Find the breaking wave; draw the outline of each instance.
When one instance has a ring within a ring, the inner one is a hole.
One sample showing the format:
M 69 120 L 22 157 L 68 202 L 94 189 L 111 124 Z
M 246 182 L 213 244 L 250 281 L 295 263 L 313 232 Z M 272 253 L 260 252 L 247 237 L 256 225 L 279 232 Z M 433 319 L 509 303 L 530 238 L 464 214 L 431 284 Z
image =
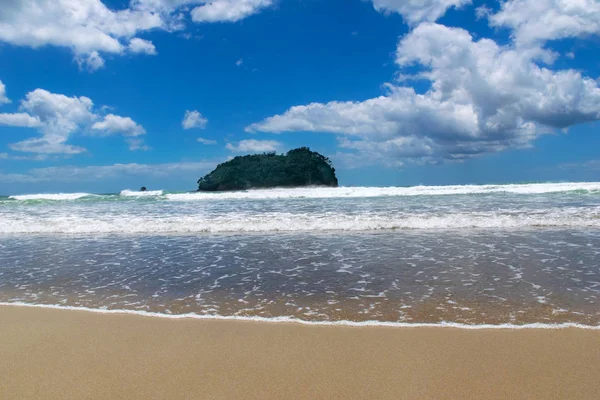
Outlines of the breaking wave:
M 519 212 L 455 213 L 444 215 L 435 215 L 424 213 L 408 214 L 365 213 L 357 214 L 325 213 L 304 214 L 292 213 L 227 213 L 221 216 L 189 215 L 162 215 L 158 217 L 150 215 L 115 215 L 111 214 L 92 216 L 70 215 L 52 215 L 40 217 L 39 215 L 20 215 L 15 218 L 8 214 L 0 226 L 0 233 L 27 233 L 40 234 L 44 233 L 89 234 L 99 233 L 110 234 L 171 234 L 220 233 L 281 232 L 326 232 L 400 230 L 436 230 L 481 229 L 523 229 L 544 227 L 565 228 L 600 227 L 600 209 L 593 207 L 587 207 L 583 209 L 553 209 L 532 214 Z
M 165 192 L 161 190 L 147 191 L 139 191 L 123 190 L 120 192 L 120 196 L 133 197 L 143 197 L 162 196 Z
M 495 185 L 464 185 L 442 186 L 388 187 L 351 187 L 325 188 L 319 187 L 262 189 L 231 192 L 199 192 L 171 193 L 161 190 L 143 191 L 122 190 L 119 194 L 105 195 L 96 195 L 88 193 L 65 193 L 20 195 L 10 196 L 9 200 L 28 201 L 40 201 L 44 200 L 55 201 L 73 201 L 77 200 L 112 201 L 122 199 L 133 200 L 137 198 L 184 202 L 189 201 L 222 200 L 249 200 L 294 199 L 304 198 L 313 199 L 346 198 L 402 197 L 407 196 L 439 196 L 489 194 L 510 194 L 527 195 L 557 193 L 576 193 L 585 194 L 600 193 L 600 182 L 582 182 L 580 183 L 550 183 Z
M 490 185 L 423 186 L 405 187 L 355 187 L 321 188 L 271 189 L 234 192 L 220 192 L 214 193 L 204 192 L 168 194 L 166 196 L 169 200 L 188 201 L 214 199 L 271 199 L 306 198 L 357 198 L 380 197 L 423 196 L 458 195 L 503 193 L 524 194 L 537 194 L 579 191 L 583 193 L 600 192 L 600 181 L 590 183 L 566 183 L 532 184 Z
M 98 197 L 100 196 L 88 193 L 58 193 L 54 194 L 41 194 L 19 195 L 11 196 L 8 198 L 14 200 L 27 201 L 37 200 L 66 201 L 71 201 L 87 197 Z

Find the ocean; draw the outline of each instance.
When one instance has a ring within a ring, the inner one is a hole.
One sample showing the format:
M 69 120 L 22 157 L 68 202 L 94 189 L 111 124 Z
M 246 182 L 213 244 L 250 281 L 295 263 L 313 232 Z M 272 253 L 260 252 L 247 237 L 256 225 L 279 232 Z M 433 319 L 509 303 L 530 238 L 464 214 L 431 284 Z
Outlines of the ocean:
M 124 312 L 174 318 L 221 318 L 325 324 L 411 326 L 438 325 L 471 328 L 510 328 L 574 326 L 597 329 L 600 325 L 600 182 L 459 186 L 301 188 L 219 193 L 173 193 L 162 191 L 137 192 L 125 190 L 117 194 L 60 193 L 0 197 L 0 303 L 28 306 L 79 308 L 100 312 Z

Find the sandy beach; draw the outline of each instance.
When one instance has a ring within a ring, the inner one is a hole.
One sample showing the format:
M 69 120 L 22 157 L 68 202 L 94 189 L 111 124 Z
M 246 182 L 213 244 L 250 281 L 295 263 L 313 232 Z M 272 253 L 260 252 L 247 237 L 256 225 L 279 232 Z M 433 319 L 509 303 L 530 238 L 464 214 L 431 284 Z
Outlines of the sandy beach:
M 574 329 L 554 330 L 470 330 L 446 328 L 333 327 L 290 324 L 195 320 L 173 320 L 132 315 L 101 314 L 76 311 L 1 306 L 0 314 L 0 399 L 285 399 L 594 399 L 600 392 L 600 380 L 596 379 L 600 366 L 600 331 Z

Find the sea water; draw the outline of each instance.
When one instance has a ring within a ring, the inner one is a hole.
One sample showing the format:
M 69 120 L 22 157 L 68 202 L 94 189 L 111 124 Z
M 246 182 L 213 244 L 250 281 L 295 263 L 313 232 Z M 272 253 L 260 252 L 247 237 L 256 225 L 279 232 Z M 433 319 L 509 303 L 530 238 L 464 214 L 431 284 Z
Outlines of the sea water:
M 362 187 L 279 189 L 218 193 L 171 193 L 160 191 L 137 192 L 125 190 L 118 194 L 101 195 L 84 193 L 23 195 L 0 197 L 0 303 L 84 308 L 99 311 L 135 312 L 168 317 L 232 318 L 336 324 L 447 325 L 469 327 L 600 326 L 600 183 L 550 183 L 506 185 L 366 188 Z

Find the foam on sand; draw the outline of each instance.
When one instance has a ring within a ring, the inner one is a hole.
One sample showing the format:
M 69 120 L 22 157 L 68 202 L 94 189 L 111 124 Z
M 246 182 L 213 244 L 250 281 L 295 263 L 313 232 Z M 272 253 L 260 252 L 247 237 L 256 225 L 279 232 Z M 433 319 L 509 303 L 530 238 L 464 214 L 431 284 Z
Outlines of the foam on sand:
M 415 323 L 399 322 L 365 321 L 358 322 L 345 320 L 333 321 L 308 321 L 292 317 L 274 317 L 270 318 L 262 317 L 229 316 L 211 315 L 201 315 L 192 313 L 182 314 L 166 314 L 143 311 L 120 309 L 92 308 L 82 307 L 14 302 L 0 302 L 0 306 L 39 308 L 79 311 L 107 314 L 128 314 L 149 317 L 172 319 L 228 320 L 273 323 L 290 323 L 306 325 L 331 326 L 368 327 L 379 326 L 383 327 L 410 328 L 429 327 L 434 328 L 448 328 L 474 330 L 495 329 L 521 330 L 528 329 L 544 329 L 548 330 L 571 329 L 600 330 L 600 326 L 571 323 L 552 324 L 536 323 L 519 325 L 515 324 L 480 324 L 474 325 L 450 322 L 434 323 Z

